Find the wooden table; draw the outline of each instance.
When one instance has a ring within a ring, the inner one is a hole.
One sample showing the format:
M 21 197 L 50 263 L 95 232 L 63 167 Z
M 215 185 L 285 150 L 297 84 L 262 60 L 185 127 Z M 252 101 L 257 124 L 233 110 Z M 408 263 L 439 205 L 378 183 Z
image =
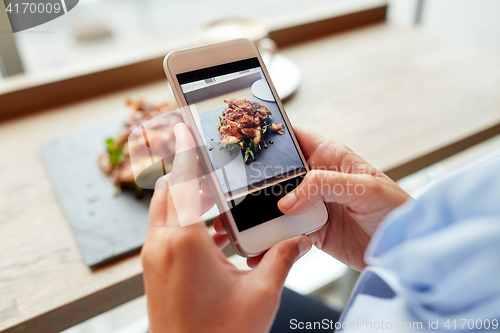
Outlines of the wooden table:
M 396 28 L 382 24 L 304 43 L 283 50 L 284 54 L 294 60 L 303 71 L 302 87 L 285 105 L 292 122 L 312 129 L 330 138 L 348 145 L 366 159 L 397 179 L 451 155 L 500 132 L 500 59 L 472 48 L 454 45 L 421 31 Z M 38 154 L 38 144 L 52 138 L 65 135 L 125 116 L 123 102 L 126 97 L 136 96 L 158 100 L 170 98 L 165 80 L 6 122 L 0 123 L 0 318 L 0 332 L 57 332 L 144 294 L 139 255 L 134 255 L 92 271 L 85 265 Z

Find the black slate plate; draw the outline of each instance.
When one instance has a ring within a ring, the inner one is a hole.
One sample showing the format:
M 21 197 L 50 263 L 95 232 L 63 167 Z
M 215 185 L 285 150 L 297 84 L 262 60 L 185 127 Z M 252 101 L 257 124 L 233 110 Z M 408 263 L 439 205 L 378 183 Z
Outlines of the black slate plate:
M 218 143 L 220 139 L 220 135 L 217 130 L 218 118 L 226 107 L 220 107 L 201 114 L 200 121 L 205 139 L 209 146 L 213 147 L 209 154 L 215 169 L 225 166 L 230 182 L 230 187 L 233 191 L 244 186 L 259 183 L 274 176 L 278 177 L 284 174 L 284 170 L 295 170 L 304 166 L 299 156 L 287 128 L 284 135 L 281 135 L 270 131 L 263 136 L 268 144 L 268 148 L 264 148 L 256 155 L 256 161 L 245 164 L 246 179 L 242 178 L 239 174 L 231 173 L 232 170 L 227 170 L 227 165 L 235 158 L 234 154 L 241 153 L 241 149 L 236 149 L 230 152 L 226 149 L 219 150 Z M 272 113 L 272 121 L 276 123 L 285 123 L 276 103 L 264 101 L 257 98 L 251 98 L 250 101 L 256 101 L 266 105 Z M 268 142 L 273 140 L 274 144 Z
M 138 199 L 133 192 L 122 191 L 118 196 L 113 197 L 114 187 L 111 181 L 101 172 L 96 163 L 98 154 L 105 148 L 104 140 L 115 135 L 119 126 L 124 122 L 118 121 L 42 144 L 40 148 L 41 154 L 65 214 L 70 224 L 87 265 L 93 267 L 140 249 L 145 239 L 148 227 L 148 211 L 152 191 L 147 191 L 142 199 Z

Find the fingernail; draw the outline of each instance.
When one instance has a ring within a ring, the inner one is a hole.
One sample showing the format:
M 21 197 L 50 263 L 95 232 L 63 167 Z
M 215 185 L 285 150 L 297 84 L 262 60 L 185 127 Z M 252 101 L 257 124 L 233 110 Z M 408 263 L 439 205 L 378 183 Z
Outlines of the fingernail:
M 287 210 L 291 209 L 295 204 L 297 201 L 297 197 L 294 192 L 290 192 L 280 200 L 278 204 L 280 209 Z
M 299 243 L 298 245 L 300 254 L 300 256 L 302 256 L 308 252 L 311 249 L 312 245 L 312 241 L 308 238 L 310 237 L 305 236 Z
M 175 136 L 177 137 L 178 135 L 178 128 L 179 124 L 176 124 L 173 129 L 174 131 Z

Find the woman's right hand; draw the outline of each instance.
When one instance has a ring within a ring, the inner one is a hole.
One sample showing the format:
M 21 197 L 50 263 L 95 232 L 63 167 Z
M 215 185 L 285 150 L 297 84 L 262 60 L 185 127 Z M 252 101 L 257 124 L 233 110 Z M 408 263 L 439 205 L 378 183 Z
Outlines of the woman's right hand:
M 300 185 L 279 201 L 278 206 L 285 215 L 296 215 L 304 213 L 325 202 L 329 212 L 329 224 L 309 236 L 316 246 L 334 257 L 357 270 L 362 270 L 366 265 L 363 258 L 367 245 L 378 226 L 388 213 L 408 200 L 410 196 L 393 181 L 383 173 L 357 155 L 348 147 L 323 137 L 316 133 L 299 127 L 294 127 L 295 132 L 306 158 L 311 168 Z
M 346 146 L 325 138 L 314 132 L 298 127 L 294 127 L 295 132 L 307 160 L 311 168 L 300 185 L 279 201 L 278 206 L 285 215 L 298 215 L 306 212 L 325 202 L 329 213 L 329 222 L 323 228 L 309 235 L 315 246 L 355 269 L 362 270 L 365 266 L 363 255 L 371 238 L 380 223 L 390 211 L 407 201 L 411 197 L 388 177 L 376 168 L 365 161 Z M 226 233 L 221 221 L 218 217 L 214 223 L 215 230 L 221 234 Z M 253 268 L 260 261 L 260 257 L 248 258 L 248 265 Z

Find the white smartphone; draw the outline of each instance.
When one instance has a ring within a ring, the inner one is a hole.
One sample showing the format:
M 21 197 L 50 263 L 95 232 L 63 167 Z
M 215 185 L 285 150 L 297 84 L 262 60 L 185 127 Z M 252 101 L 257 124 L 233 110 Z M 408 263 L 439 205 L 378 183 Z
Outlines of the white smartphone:
M 240 255 L 249 257 L 261 254 L 278 242 L 302 234 L 308 234 L 323 227 L 328 222 L 328 212 L 324 204 L 306 213 L 295 216 L 286 216 L 278 209 L 277 204 L 281 197 L 298 186 L 309 169 L 286 113 L 255 44 L 246 38 L 170 52 L 164 59 L 164 69 L 178 104 L 183 108 L 183 117 L 199 147 L 197 151 L 199 159 L 232 244 Z

